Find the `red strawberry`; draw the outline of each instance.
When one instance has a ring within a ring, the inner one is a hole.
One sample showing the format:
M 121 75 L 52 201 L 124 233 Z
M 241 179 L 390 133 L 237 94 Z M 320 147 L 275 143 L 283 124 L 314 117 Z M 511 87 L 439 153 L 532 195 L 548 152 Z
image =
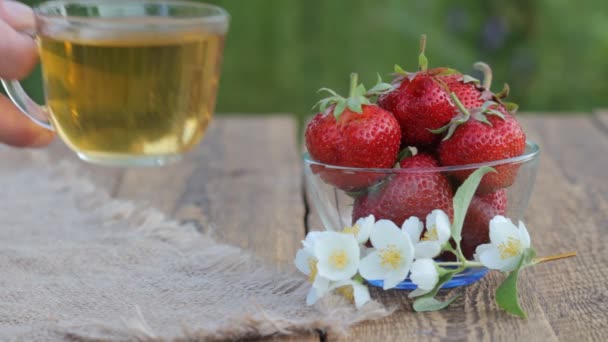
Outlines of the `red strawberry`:
M 398 172 L 378 189 L 358 197 L 355 201 L 352 215 L 353 222 L 360 218 L 372 214 L 378 219 L 389 219 L 400 227 L 408 217 L 415 216 L 423 220 L 433 209 L 443 209 L 451 218 L 453 214 L 453 192 L 446 176 L 438 172 L 430 171 L 412 172 Z M 427 154 L 419 154 L 403 159 L 400 163 L 401 169 L 433 168 L 438 166 L 438 162 L 431 156 Z
M 462 233 L 461 247 L 464 255 L 467 259 L 472 260 L 477 246 L 489 242 L 489 222 L 495 215 L 505 215 L 507 206 L 507 193 L 504 188 L 495 192 L 484 195 L 473 197 L 465 217 Z
M 390 168 L 395 164 L 399 150 L 401 132 L 397 121 L 391 113 L 371 103 L 366 96 L 378 94 L 383 89 L 390 89 L 390 85 L 381 83 L 367 92 L 363 86 L 357 84 L 357 74 L 352 74 L 351 79 L 351 90 L 348 98 L 344 98 L 329 90 L 333 96 L 320 102 L 323 112 L 316 115 L 308 125 L 305 134 L 306 145 L 312 159 L 321 163 L 337 166 L 342 166 L 364 168 Z M 379 174 L 350 174 L 341 170 L 314 164 L 313 172 L 320 172 L 323 179 L 329 183 L 347 191 L 352 191 L 367 187 L 379 179 Z
M 439 147 L 439 158 L 442 165 L 447 166 L 481 163 L 519 156 L 524 152 L 526 137 L 516 119 L 507 112 L 503 105 L 492 101 L 487 101 L 477 108 L 465 108 L 456 95 L 452 93 L 452 98 L 461 111 L 450 124 L 435 132 L 449 130 Z M 514 182 L 519 165 L 495 165 L 496 173 L 489 173 L 484 176 L 476 193 L 481 194 L 489 193 L 509 186 Z M 464 181 L 473 170 L 453 172 L 453 174 L 457 180 Z
M 426 36 L 423 35 L 421 41 L 421 52 L 419 64 L 420 71 L 416 73 L 407 73 L 397 68 L 396 72 L 401 75 L 395 80 L 399 85 L 397 89 L 380 97 L 377 104 L 393 113 L 399 122 L 402 132 L 402 145 L 422 147 L 427 146 L 433 147 L 440 141 L 440 137 L 430 131 L 446 126 L 457 113 L 457 109 L 450 98 L 448 87 L 456 85 L 461 92 L 465 90 L 479 94 L 474 83 L 463 82 L 463 77 L 454 70 L 446 68 L 427 69 L 428 62 L 424 54 Z

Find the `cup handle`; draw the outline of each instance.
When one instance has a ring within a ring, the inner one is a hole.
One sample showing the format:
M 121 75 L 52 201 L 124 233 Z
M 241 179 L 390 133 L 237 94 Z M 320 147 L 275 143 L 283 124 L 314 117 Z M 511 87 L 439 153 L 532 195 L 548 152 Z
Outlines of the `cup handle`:
M 48 113 L 45 107 L 39 105 L 29 97 L 19 82 L 15 80 L 8 80 L 0 79 L 9 97 L 16 106 L 20 109 L 22 113 L 29 117 L 32 121 L 41 126 L 54 132 L 54 129 L 49 119 Z

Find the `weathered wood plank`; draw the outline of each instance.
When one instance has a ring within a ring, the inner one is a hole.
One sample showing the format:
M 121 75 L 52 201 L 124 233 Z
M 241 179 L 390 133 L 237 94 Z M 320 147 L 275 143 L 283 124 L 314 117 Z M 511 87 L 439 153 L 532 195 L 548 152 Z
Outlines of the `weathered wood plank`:
M 146 201 L 168 213 L 173 213 L 179 219 L 197 221 L 203 230 L 208 231 L 220 239 L 252 251 L 255 255 L 278 264 L 290 264 L 304 234 L 304 207 L 301 196 L 301 168 L 296 150 L 295 131 L 295 121 L 284 115 L 263 118 L 231 117 L 217 119 L 212 125 L 206 138 L 199 147 L 179 163 L 160 168 L 127 170 L 119 187 L 118 196 Z
M 601 127 L 606 134 L 608 134 L 608 108 L 603 108 L 605 109 L 599 109 L 593 112 L 595 117 L 599 122 L 601 126 Z
M 604 287 L 608 279 L 608 255 L 603 248 L 608 242 L 607 228 L 608 188 L 607 160 L 602 153 L 608 149 L 608 139 L 593 124 L 589 116 L 524 116 L 520 119 L 530 138 L 540 144 L 542 152 L 535 192 L 530 204 L 526 221 L 538 252 L 542 255 L 564 251 L 579 250 L 578 258 L 538 266 L 527 270 L 520 280 L 522 304 L 529 314 L 528 320 L 522 320 L 508 315 L 498 309 L 494 302 L 494 290 L 502 279 L 502 275 L 493 272 L 481 282 L 465 288 L 462 296 L 448 309 L 440 312 L 412 314 L 406 293 L 374 291 L 374 295 L 385 303 L 398 305 L 403 309 L 382 321 L 361 324 L 353 328 L 347 339 L 329 335 L 327 340 L 394 340 L 404 338 L 415 340 L 549 340 L 598 340 L 608 332 L 608 328 L 601 325 L 608 320 L 608 306 Z M 316 226 L 319 222 L 315 212 L 311 206 L 308 221 Z
M 537 266 L 530 270 L 528 278 L 534 281 L 546 316 L 557 336 L 563 340 L 603 340 L 608 333 L 608 299 L 606 295 L 606 284 L 608 280 L 608 251 L 604 248 L 608 243 L 608 159 L 604 154 L 608 149 L 608 137 L 589 116 L 532 116 L 524 119 L 529 137 L 538 142 L 542 149 L 541 163 L 535 191 L 528 212 L 528 219 L 532 238 L 540 255 L 563 251 L 576 250 L 579 254 L 576 258 Z

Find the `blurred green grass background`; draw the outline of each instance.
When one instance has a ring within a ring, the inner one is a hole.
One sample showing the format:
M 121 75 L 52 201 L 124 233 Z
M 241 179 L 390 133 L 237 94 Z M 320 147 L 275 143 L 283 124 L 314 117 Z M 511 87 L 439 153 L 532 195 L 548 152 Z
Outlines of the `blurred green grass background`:
M 487 61 L 494 69 L 494 90 L 500 90 L 504 81 L 511 85 L 511 100 L 519 103 L 521 111 L 589 112 L 595 108 L 608 106 L 608 6 L 607 0 L 465 1 L 433 0 L 404 1 L 392 0 L 208 0 L 227 9 L 232 18 L 230 31 L 227 38 L 217 113 L 293 113 L 302 118 L 311 114 L 311 107 L 320 98 L 317 89 L 323 86 L 346 92 L 350 71 L 359 72 L 362 79 L 371 85 L 378 72 L 386 76 L 397 62 L 407 70 L 416 69 L 419 34 L 428 33 L 427 53 L 431 67 L 445 65 L 476 75 L 471 66 L 477 60 Z M 27 89 L 37 101 L 42 101 L 39 70 L 24 82 Z M 31 5 L 41 1 L 22 1 Z

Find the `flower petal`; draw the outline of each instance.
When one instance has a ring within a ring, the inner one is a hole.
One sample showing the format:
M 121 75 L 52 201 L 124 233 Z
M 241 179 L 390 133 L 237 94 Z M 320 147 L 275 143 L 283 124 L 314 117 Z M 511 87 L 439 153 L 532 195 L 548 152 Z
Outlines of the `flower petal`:
M 409 272 L 409 267 L 389 272 L 383 280 L 383 290 L 387 290 L 393 288 L 399 284 L 400 282 L 404 281 L 407 276 Z
M 303 248 L 297 251 L 294 263 L 297 269 L 304 274 L 308 276 L 311 272 L 310 265 L 310 258 L 312 258 L 316 259 L 307 249 Z
M 318 274 L 332 281 L 336 281 L 350 278 L 356 274 L 360 257 L 360 250 L 359 245 L 353 235 L 340 233 L 336 232 L 326 231 L 317 240 L 315 244 L 314 254 L 318 261 L 317 268 Z
M 529 233 L 523 221 L 519 221 L 519 236 L 521 244 L 524 249 L 530 248 L 531 244 L 531 241 Z
M 484 252 L 491 248 L 496 248 L 490 243 L 486 244 L 482 244 L 477 246 L 475 252 L 474 256 L 474 260 L 478 262 L 480 261 L 479 256 Z
M 484 248 L 483 252 L 479 254 L 479 259 L 482 264 L 488 268 L 491 269 L 499 270 L 504 272 L 508 272 L 514 269 L 522 256 L 518 255 L 510 258 L 502 259 L 500 256 L 500 251 L 493 245 L 489 248 Z
M 519 240 L 519 233 L 517 227 L 513 224 L 511 220 L 501 215 L 498 215 L 490 220 L 489 228 L 490 232 L 489 231 L 490 239 L 491 243 L 498 246 L 499 245 L 506 242 L 509 238 L 513 238 Z
M 320 297 L 317 293 L 317 290 L 313 287 L 312 289 L 311 287 L 306 298 L 306 301 L 307 305 L 312 305 L 316 303 L 321 296 Z
M 381 265 L 382 261 L 377 251 L 374 251 L 369 254 L 360 261 L 359 266 L 359 272 L 364 279 L 371 280 L 379 280 L 384 278 L 386 272 Z
M 312 287 L 316 289 L 318 293 L 320 293 L 321 296 L 325 294 L 329 289 L 330 285 L 330 281 L 327 279 L 319 275 L 317 275 L 312 285 Z
M 418 217 L 413 216 L 404 221 L 402 227 L 402 231 L 406 232 L 410 237 L 411 241 L 415 244 L 419 241 L 423 230 L 423 224 Z
M 368 241 L 369 240 L 372 229 L 373 228 L 375 223 L 375 219 L 374 215 L 369 215 L 368 217 L 358 219 L 355 224 L 359 227 L 359 230 L 356 237 L 358 242 L 360 243 L 364 243 Z
M 371 242 L 374 248 L 383 248 L 390 244 L 397 244 L 396 240 L 403 241 L 402 237 L 405 235 L 392 221 L 388 220 L 378 220 L 375 224 L 372 230 L 370 237 Z M 409 235 L 408 238 L 409 241 Z
M 354 282 L 352 286 L 353 287 L 353 291 L 355 303 L 356 308 L 359 309 L 365 305 L 371 298 L 368 287 L 362 284 L 361 284 Z
M 448 241 L 451 235 L 451 224 L 448 215 L 444 211 L 439 209 L 435 209 L 427 216 L 426 221 L 427 225 L 427 229 L 434 226 L 437 232 L 438 241 L 442 244 Z
M 418 288 L 425 290 L 430 290 L 434 288 L 438 281 L 439 275 L 434 262 L 432 259 L 417 259 L 412 265 L 410 278 L 412 282 L 418 286 Z
M 364 285 L 357 281 L 351 279 L 341 280 L 343 281 L 334 282 L 329 289 L 330 291 L 341 287 L 348 286 L 352 287 L 355 304 L 358 309 L 360 308 L 371 299 L 368 287 Z
M 423 241 L 415 244 L 415 258 L 419 259 L 422 258 L 433 258 L 441 253 L 441 244 L 437 241 Z
M 314 244 L 318 238 L 323 235 L 321 234 L 324 232 L 318 231 L 310 231 L 306 236 L 305 240 L 302 241 L 304 248 L 309 249 L 311 254 L 314 253 Z

